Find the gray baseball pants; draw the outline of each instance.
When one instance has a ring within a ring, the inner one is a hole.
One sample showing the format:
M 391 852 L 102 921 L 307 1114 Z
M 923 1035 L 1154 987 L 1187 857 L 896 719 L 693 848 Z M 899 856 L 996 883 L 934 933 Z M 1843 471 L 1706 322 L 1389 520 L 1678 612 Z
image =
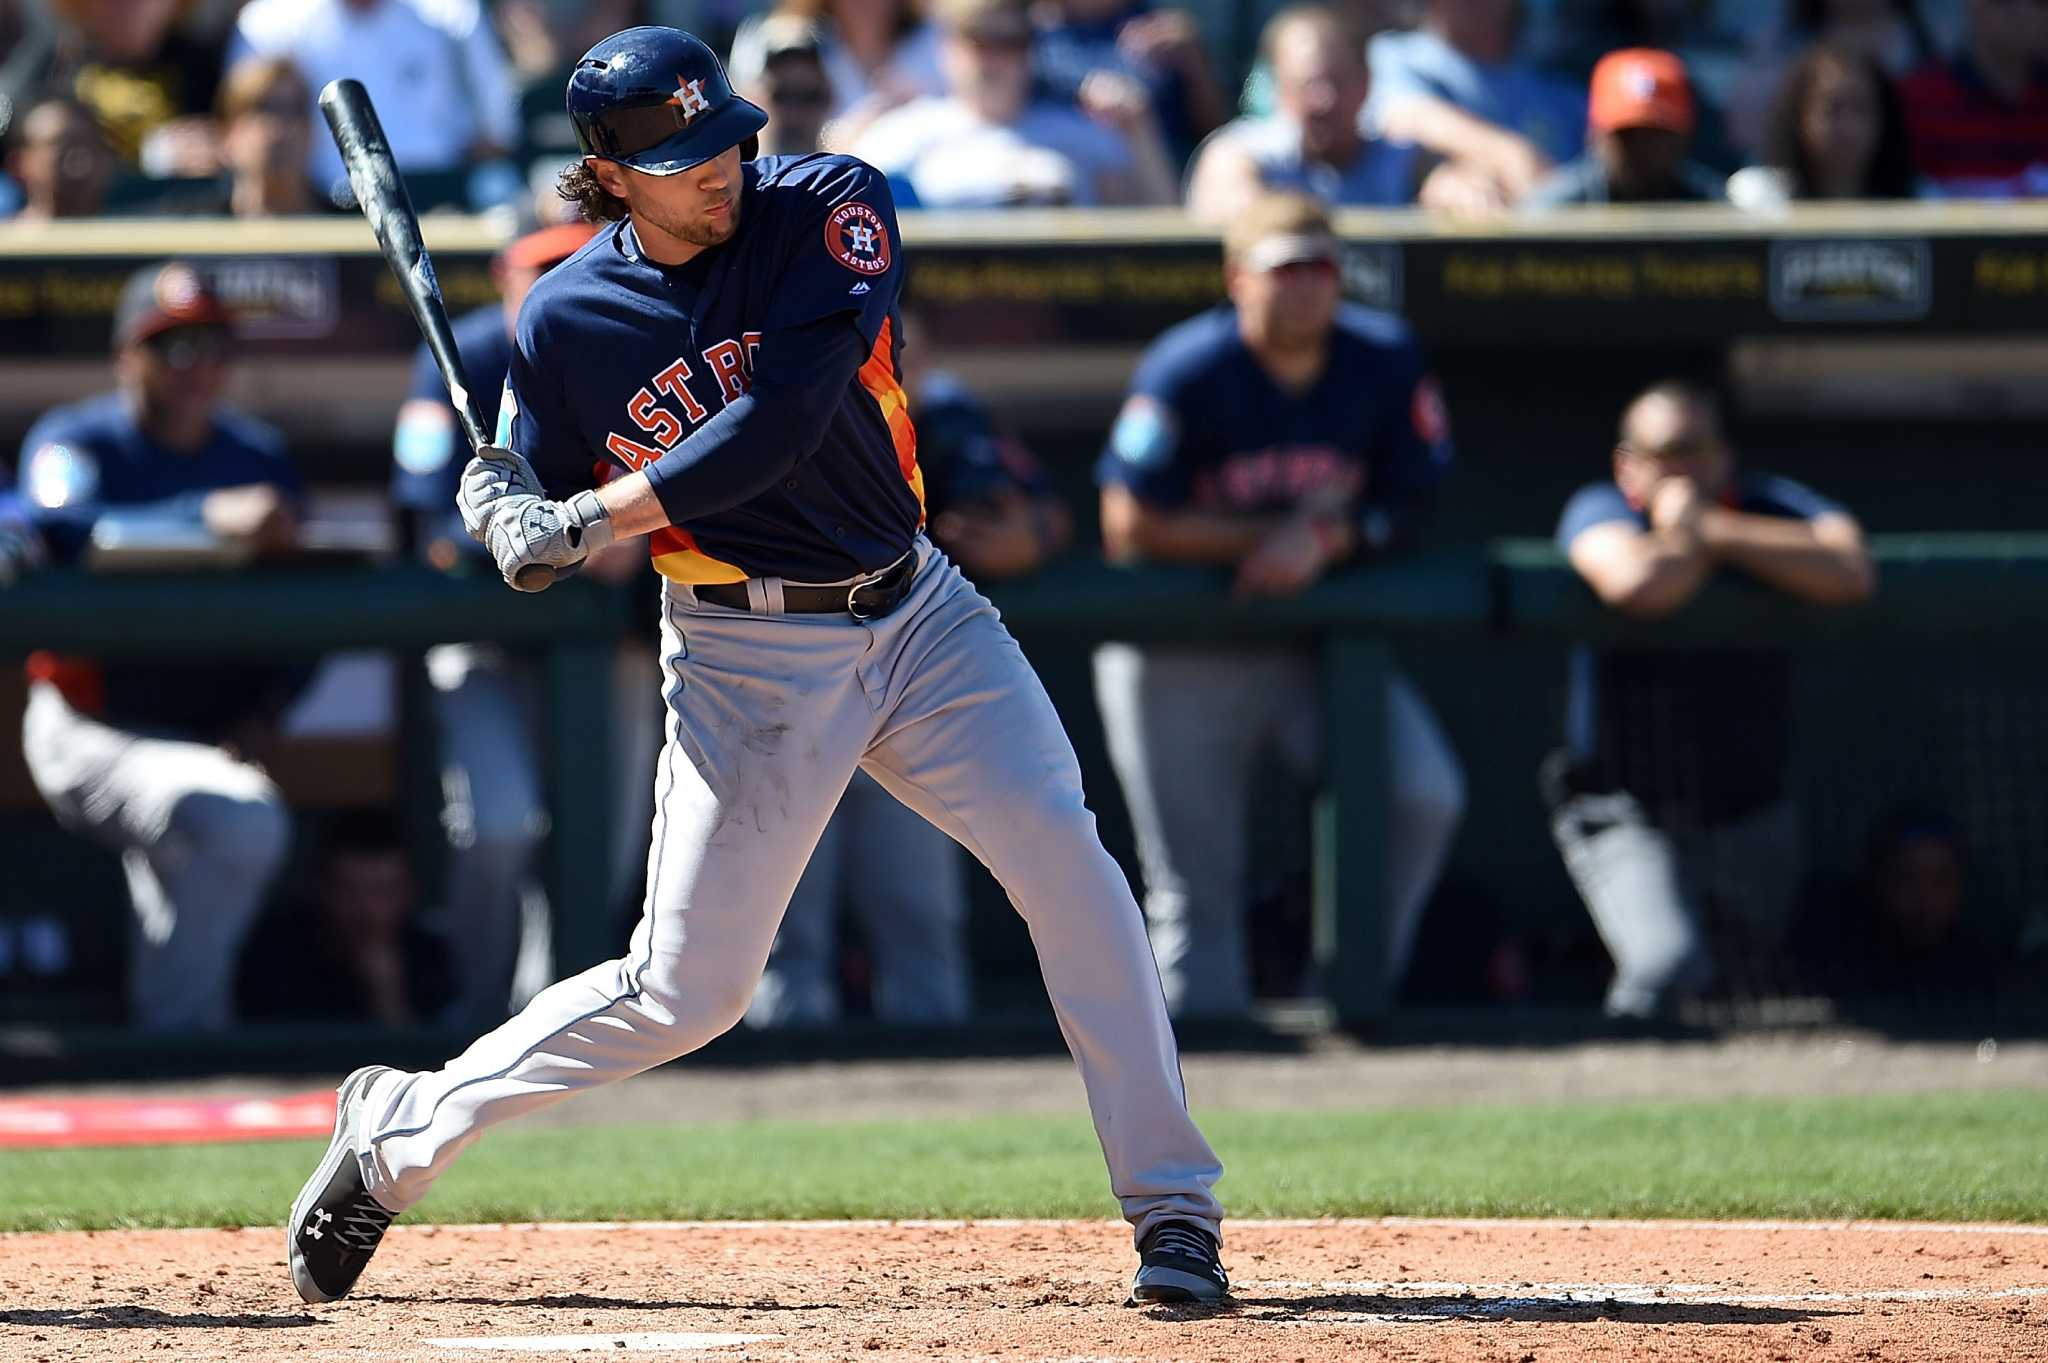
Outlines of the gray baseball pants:
M 1761 956 L 1777 951 L 1792 914 L 1804 866 L 1802 822 L 1796 806 L 1786 799 L 1721 826 L 1659 825 L 1631 794 L 1617 792 L 1576 795 L 1552 812 L 1551 832 L 1615 966 L 1604 1008 L 1611 1017 L 1656 1017 L 1679 999 L 1703 992 L 1716 977 L 1711 927 L 1731 949 Z
M 991 606 L 929 542 L 919 539 L 920 568 L 908 597 L 886 618 L 861 623 L 841 614 L 782 614 L 780 581 L 754 580 L 754 613 L 700 604 L 686 587 L 666 586 L 663 640 L 669 731 L 659 770 L 646 910 L 625 955 L 554 985 L 439 1071 L 383 1075 L 368 1093 L 358 1152 L 371 1195 L 393 1211 L 412 1206 L 466 1147 L 493 1125 L 662 1063 L 700 1047 L 741 1020 L 762 971 L 784 907 L 850 778 L 865 769 L 888 791 L 969 848 L 1005 887 L 1030 929 L 1056 1016 L 1079 1067 L 1116 1196 L 1138 1235 L 1163 1218 L 1186 1218 L 1215 1228 L 1223 1213 L 1211 1190 L 1222 1169 L 1187 1112 L 1176 1048 L 1138 909 L 1121 870 L 1100 846 L 1071 746 L 1042 686 Z
M 262 770 L 204 742 L 130 732 L 75 711 L 54 684 L 32 683 L 23 720 L 23 750 L 32 781 L 61 824 L 119 852 L 133 909 L 126 993 L 131 1023 L 148 1030 L 223 1029 L 233 1021 L 235 977 L 240 949 L 290 848 L 292 820 L 279 791 Z
M 872 968 L 871 999 L 877 1019 L 915 1025 L 963 1020 L 970 1011 L 970 982 L 963 933 L 967 904 L 965 870 L 958 847 L 939 830 L 887 793 L 872 777 L 860 772 L 854 776 L 816 847 L 784 915 L 764 973 L 745 1018 L 748 1026 L 819 1025 L 837 1020 L 841 1012 L 834 929 L 842 893 L 862 923 Z
M 1250 802 L 1255 768 L 1274 754 L 1290 777 L 1305 786 L 1319 779 L 1323 767 L 1321 675 L 1313 658 L 1294 653 L 1166 648 L 1116 643 L 1101 646 L 1094 655 L 1095 687 L 1110 754 L 1131 815 L 1146 884 L 1145 911 L 1170 1006 L 1177 1016 L 1240 1015 L 1250 1004 L 1250 977 L 1244 942 L 1251 873 Z M 1463 815 L 1464 785 L 1461 766 L 1424 700 L 1404 678 L 1394 676 L 1388 687 L 1390 794 L 1387 846 L 1388 962 L 1392 985 L 1405 975 L 1422 914 Z

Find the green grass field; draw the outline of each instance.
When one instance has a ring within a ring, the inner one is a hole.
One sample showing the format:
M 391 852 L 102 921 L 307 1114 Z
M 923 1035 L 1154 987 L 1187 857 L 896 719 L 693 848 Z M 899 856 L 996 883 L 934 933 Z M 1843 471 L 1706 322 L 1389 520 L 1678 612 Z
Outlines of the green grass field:
M 1904 1098 L 1432 1109 L 1328 1114 L 1212 1114 L 1203 1122 L 1228 1168 L 1220 1193 L 1235 1216 L 1408 1215 L 1847 1218 L 2048 1221 L 2048 1093 L 1974 1093 Z M 1083 1120 L 987 1119 L 877 1123 L 757 1122 L 650 1127 L 501 1129 L 471 1150 L 411 1219 L 449 1221 L 744 1218 L 1095 1217 L 1115 1215 L 1092 1132 Z M 321 1148 L 319 1141 L 226 1146 L 0 1153 L 0 1230 L 276 1224 Z

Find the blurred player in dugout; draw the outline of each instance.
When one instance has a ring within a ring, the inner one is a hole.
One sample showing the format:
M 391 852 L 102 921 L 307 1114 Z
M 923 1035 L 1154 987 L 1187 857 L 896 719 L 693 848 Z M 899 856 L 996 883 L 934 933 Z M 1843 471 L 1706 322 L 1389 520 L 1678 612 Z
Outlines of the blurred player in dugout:
M 22 745 L 32 781 L 61 824 L 119 852 L 133 906 L 127 993 L 131 1022 L 149 1029 L 218 1029 L 230 1024 L 237 952 L 290 848 L 291 816 L 262 763 L 280 713 L 310 677 L 311 668 L 269 666 L 255 659 L 106 663 L 37 653 L 31 658 Z M 221 404 L 230 366 L 230 314 L 192 267 L 176 262 L 138 272 L 120 294 L 115 316 L 116 391 L 53 410 L 31 428 L 22 451 L 18 486 L 32 534 L 2 536 L 11 575 L 47 558 L 109 569 L 229 564 L 294 548 L 301 511 L 301 485 L 276 431 Z
M 1313 198 L 1288 192 L 1254 200 L 1225 230 L 1226 304 L 1167 331 L 1143 356 L 1098 466 L 1104 543 L 1111 557 L 1230 567 L 1240 601 L 1295 595 L 1338 565 L 1397 552 L 1413 540 L 1452 453 L 1442 401 L 1404 322 L 1340 301 L 1339 246 L 1325 211 Z M 1145 909 L 1170 1008 L 1179 1016 L 1241 1015 L 1250 1001 L 1244 918 L 1250 888 L 1249 803 L 1255 770 L 1272 758 L 1302 787 L 1316 780 L 1322 753 L 1320 675 L 1315 656 L 1300 650 L 1109 643 L 1095 653 L 1095 682 L 1110 754 L 1132 816 L 1146 884 Z M 1390 682 L 1389 972 L 1396 985 L 1404 974 L 1422 913 L 1462 815 L 1465 789 L 1457 759 L 1420 694 L 1399 676 Z
M 1541 780 L 1555 839 L 1615 965 L 1605 1007 L 1611 1016 L 1650 1019 L 1713 984 L 1718 960 L 1723 976 L 1776 959 L 1803 875 L 1802 820 L 1789 792 L 1791 659 L 1782 650 L 1595 651 L 1582 645 L 1571 657 L 1566 746 L 1545 762 Z M 1788 478 L 1740 471 L 1712 396 L 1684 383 L 1664 382 L 1643 391 L 1623 414 L 1610 477 L 1579 490 L 1562 512 L 1556 543 L 1605 605 L 1630 616 L 1656 619 L 1678 610 L 1723 568 L 1814 605 L 1841 606 L 1867 599 L 1876 579 L 1858 523 L 1845 509 Z
M 428 650 L 426 663 L 439 748 L 442 821 L 448 847 L 447 882 L 434 925 L 455 948 L 455 992 L 442 1022 L 465 1027 L 491 1027 L 550 980 L 547 911 L 531 872 L 534 855 L 548 828 L 538 749 L 539 682 L 530 662 L 494 645 L 454 642 Z M 460 474 L 469 454 L 438 368 L 423 344 L 415 356 L 410 394 L 400 409 L 394 433 L 393 500 L 411 514 L 415 546 L 428 563 L 444 572 L 496 571 L 488 555 L 463 529 L 455 502 Z M 612 714 L 618 781 L 615 799 L 612 902 L 637 898 L 636 879 L 646 854 L 654 765 L 659 746 L 659 671 L 650 648 L 629 638 L 614 659 Z M 486 430 L 494 430 L 511 355 L 511 327 L 532 284 L 589 240 L 595 229 L 580 223 L 544 228 L 508 244 L 493 264 L 502 299 L 453 322 L 455 340 Z M 595 556 L 583 573 L 614 586 L 646 580 L 646 555 L 624 546 Z

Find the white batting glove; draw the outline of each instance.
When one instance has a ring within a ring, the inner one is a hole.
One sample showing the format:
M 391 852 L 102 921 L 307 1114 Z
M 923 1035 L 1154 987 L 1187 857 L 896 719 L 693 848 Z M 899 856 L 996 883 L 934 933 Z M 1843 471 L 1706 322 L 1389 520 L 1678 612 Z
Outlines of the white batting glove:
M 595 491 L 586 489 L 561 503 L 530 494 L 516 493 L 498 499 L 478 539 L 487 547 L 508 584 L 521 591 L 541 590 L 552 578 L 536 583 L 529 576 L 523 582 L 521 570 L 538 563 L 554 570 L 553 577 L 566 576 L 590 554 L 611 544 L 615 538 L 613 526 Z
M 533 469 L 523 456 L 508 448 L 486 447 L 478 452 L 465 466 L 457 492 L 457 504 L 465 529 L 474 538 L 483 541 L 485 528 L 494 513 L 506 499 L 515 496 L 544 497 L 544 489 Z

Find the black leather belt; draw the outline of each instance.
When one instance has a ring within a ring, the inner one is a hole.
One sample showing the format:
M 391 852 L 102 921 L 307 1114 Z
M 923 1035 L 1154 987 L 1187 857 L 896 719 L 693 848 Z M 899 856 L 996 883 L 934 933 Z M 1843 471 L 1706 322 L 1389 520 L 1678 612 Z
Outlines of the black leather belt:
M 894 610 L 909 593 L 918 569 L 918 557 L 914 550 L 874 577 L 850 586 L 802 586 L 783 584 L 782 591 L 784 613 L 812 613 L 845 612 L 857 620 L 879 619 Z M 693 590 L 698 601 L 739 610 L 752 610 L 747 585 L 739 583 L 697 585 Z

